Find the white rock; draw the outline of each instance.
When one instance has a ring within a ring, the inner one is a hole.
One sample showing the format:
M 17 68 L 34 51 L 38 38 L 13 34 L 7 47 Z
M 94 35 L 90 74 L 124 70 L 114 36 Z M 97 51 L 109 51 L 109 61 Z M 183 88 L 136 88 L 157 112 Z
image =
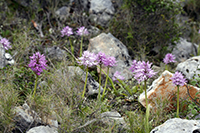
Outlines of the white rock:
M 40 126 L 32 128 L 30 130 L 25 133 L 58 133 L 57 129 L 55 128 L 51 128 L 48 126 Z
M 172 118 L 174 119 L 170 119 L 166 121 L 166 122 L 159 126 L 153 129 L 150 133 L 193 133 L 193 131 L 200 128 L 200 121 L 198 120 L 191 120 L 176 118 Z
M 194 74 L 196 78 L 197 76 L 198 78 L 198 74 L 200 74 L 200 69 L 199 71 L 200 65 L 199 67 L 200 63 L 200 56 L 196 56 L 194 57 L 193 57 L 183 62 L 178 64 L 176 68 L 176 71 L 180 71 L 181 72 L 185 75 L 188 80 L 189 78 L 189 80 L 193 78 Z

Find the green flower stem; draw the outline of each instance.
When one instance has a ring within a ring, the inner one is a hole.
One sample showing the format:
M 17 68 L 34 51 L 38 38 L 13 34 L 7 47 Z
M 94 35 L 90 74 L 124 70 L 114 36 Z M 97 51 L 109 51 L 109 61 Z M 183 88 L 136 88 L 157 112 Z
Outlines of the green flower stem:
M 108 77 L 109 77 L 109 66 L 107 69 L 107 73 L 106 80 L 103 92 L 102 97 L 103 98 L 104 98 L 106 89 Z
M 102 71 L 101 67 L 102 65 L 100 63 L 100 67 L 99 80 L 99 91 L 97 99 L 100 100 L 100 96 L 101 90 L 100 91 L 101 87 L 101 71 Z
M 82 46 L 83 40 L 83 36 L 81 36 L 81 40 L 80 53 L 80 58 L 82 55 Z
M 179 86 L 177 86 L 177 113 L 176 117 L 179 118 Z
M 74 54 L 74 49 L 71 38 L 69 36 L 70 47 L 71 45 L 71 52 L 73 56 Z M 72 61 L 74 64 L 74 58 L 72 56 Z
M 82 95 L 82 98 L 84 98 L 84 96 L 86 89 L 87 82 L 88 72 L 88 66 L 86 69 L 86 76 L 84 88 Z
M 70 47 L 71 45 L 71 51 L 74 56 L 74 47 L 73 47 L 71 38 L 69 36 Z
M 36 78 L 34 87 L 33 98 L 35 97 L 36 90 L 37 86 L 38 78 L 39 77 L 36 73 Z
M 149 133 L 149 122 L 148 124 L 149 118 L 149 110 L 147 96 L 146 85 L 146 81 L 145 79 L 144 84 L 145 95 L 146 105 L 146 111 L 145 124 L 145 129 L 146 133 Z
M 103 69 L 102 69 L 98 66 L 96 66 L 100 69 L 101 69 L 102 72 L 107 76 L 108 76 L 108 78 L 111 84 L 115 94 L 116 96 L 118 94 L 117 90 L 115 88 L 114 84 L 112 80 Z
M 122 80 L 118 79 L 117 79 L 121 85 L 123 85 L 125 89 L 129 92 L 130 95 L 132 95 L 132 91 L 127 84 L 125 84 Z
M 168 66 L 169 65 L 165 64 L 165 70 L 168 70 Z

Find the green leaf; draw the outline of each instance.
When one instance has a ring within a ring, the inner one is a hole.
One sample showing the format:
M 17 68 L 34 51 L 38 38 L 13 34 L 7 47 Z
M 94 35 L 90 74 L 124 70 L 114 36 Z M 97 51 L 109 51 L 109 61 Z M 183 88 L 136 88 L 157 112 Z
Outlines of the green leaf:
M 193 107 L 190 103 L 188 106 L 188 107 L 190 110 L 194 108 Z
M 119 83 L 124 86 L 124 87 L 128 92 L 131 96 L 132 94 L 132 92 L 128 85 L 123 82 L 122 80 L 118 79 Z
M 126 39 L 131 38 L 132 40 L 133 36 L 131 32 L 128 32 L 128 36 L 125 38 L 128 38 Z
M 195 85 L 197 84 L 197 81 L 194 80 L 190 82 L 190 84 Z
M 196 81 L 200 81 L 200 78 L 198 77 L 194 79 L 198 80 Z
M 135 93 L 137 92 L 138 88 L 138 86 L 133 86 L 132 88 L 132 92 Z
M 194 115 L 197 114 L 197 111 L 195 109 L 190 112 Z
M 198 93 L 195 93 L 195 95 L 198 95 L 200 92 L 196 92 Z

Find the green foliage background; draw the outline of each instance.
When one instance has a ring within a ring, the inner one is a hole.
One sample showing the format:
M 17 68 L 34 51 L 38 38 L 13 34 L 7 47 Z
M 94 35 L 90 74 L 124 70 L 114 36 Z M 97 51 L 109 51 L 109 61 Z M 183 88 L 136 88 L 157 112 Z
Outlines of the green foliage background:
M 168 44 L 177 41 L 182 33 L 182 28 L 178 25 L 177 20 L 177 15 L 181 13 L 182 10 L 180 5 L 178 2 L 174 2 L 170 0 L 124 0 L 124 4 L 122 8 L 118 12 L 112 21 L 110 25 L 110 30 L 113 35 L 124 43 L 128 47 L 130 55 L 135 55 L 145 53 L 138 58 L 145 59 L 145 55 L 156 56 L 152 52 L 152 48 L 158 47 L 159 51 L 158 55 L 156 55 L 157 59 L 162 59 L 164 54 L 168 52 L 167 49 Z

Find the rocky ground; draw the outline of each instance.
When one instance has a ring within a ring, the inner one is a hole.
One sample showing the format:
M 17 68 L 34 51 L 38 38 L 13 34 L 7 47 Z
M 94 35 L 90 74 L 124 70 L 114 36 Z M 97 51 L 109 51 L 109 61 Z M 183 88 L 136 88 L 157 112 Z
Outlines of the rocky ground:
M 127 132 L 144 133 L 144 120 L 146 107 L 143 83 L 139 84 L 133 77 L 133 73 L 130 70 L 133 60 L 141 60 L 153 62 L 152 69 L 158 73 L 147 81 L 147 95 L 149 102 L 148 104 L 151 108 L 149 120 L 151 133 L 190 132 L 196 133 L 200 131 L 199 110 L 199 66 L 200 62 L 199 49 L 199 44 L 200 36 L 198 24 L 199 20 L 198 2 L 196 2 L 196 10 L 192 11 L 192 4 L 188 1 L 175 1 L 173 5 L 179 5 L 183 11 L 176 16 L 176 20 L 172 20 L 173 13 L 165 16 L 159 11 L 153 11 L 154 7 L 148 8 L 136 0 L 134 4 L 136 3 L 145 9 L 132 16 L 123 10 L 128 1 L 118 0 L 114 1 L 108 0 L 46 0 L 42 1 L 10 0 L 6 1 L 0 1 L 0 39 L 4 38 L 8 39 L 12 48 L 7 50 L 0 42 L 0 81 L 0 94 L 1 98 L 0 103 L 0 131 L 18 133 L 25 132 L 29 133 L 86 132 L 118 132 L 122 133 Z M 82 43 L 83 45 L 83 51 L 88 51 L 97 54 L 101 52 L 108 56 L 116 57 L 116 65 L 109 69 L 109 77 L 111 77 L 107 85 L 106 96 L 100 102 L 97 96 L 100 90 L 102 95 L 106 82 L 106 75 L 107 67 L 103 66 L 101 75 L 99 67 L 90 67 L 88 76 L 85 96 L 81 97 L 85 83 L 86 75 L 86 69 L 78 64 L 77 60 L 80 56 Z M 38 81 L 34 72 L 29 68 L 30 56 L 39 51 L 44 55 L 47 61 L 47 69 L 39 76 Z M 180 87 L 180 118 L 176 118 L 176 97 L 177 87 L 173 85 L 171 78 L 176 71 L 181 72 L 187 80 L 187 84 Z M 175 56 L 177 62 L 168 64 L 167 71 L 163 61 L 164 55 L 169 52 Z M 167 21 L 175 21 L 177 25 L 184 29 L 174 32 L 171 25 L 168 32 L 165 28 Z M 68 25 L 72 28 L 73 34 L 69 36 L 62 36 L 61 30 Z M 118 83 L 111 79 L 117 70 L 124 78 L 123 82 Z M 77 31 L 82 25 L 87 29 L 89 34 L 86 36 L 78 36 Z M 132 23 L 136 25 L 138 21 L 141 23 L 134 27 L 136 33 L 128 31 Z M 152 29 L 156 29 L 151 33 L 156 35 L 157 39 L 152 39 L 152 36 L 148 35 Z M 148 11 L 146 19 L 137 17 Z M 121 28 L 120 24 L 122 20 L 124 25 L 128 24 L 127 29 Z M 37 87 L 35 97 L 33 93 L 36 82 Z M 142 34 L 139 29 L 144 29 L 148 31 Z M 99 74 L 101 77 L 101 86 L 99 83 Z M 141 26 L 143 20 L 147 25 Z M 156 23 L 157 27 L 150 27 Z M 115 20 L 119 21 L 119 25 L 114 21 Z M 125 12 L 125 16 L 119 16 Z M 135 8 L 137 6 L 129 4 Z M 126 37 L 122 36 L 125 32 Z M 152 18 L 149 22 L 147 19 Z

